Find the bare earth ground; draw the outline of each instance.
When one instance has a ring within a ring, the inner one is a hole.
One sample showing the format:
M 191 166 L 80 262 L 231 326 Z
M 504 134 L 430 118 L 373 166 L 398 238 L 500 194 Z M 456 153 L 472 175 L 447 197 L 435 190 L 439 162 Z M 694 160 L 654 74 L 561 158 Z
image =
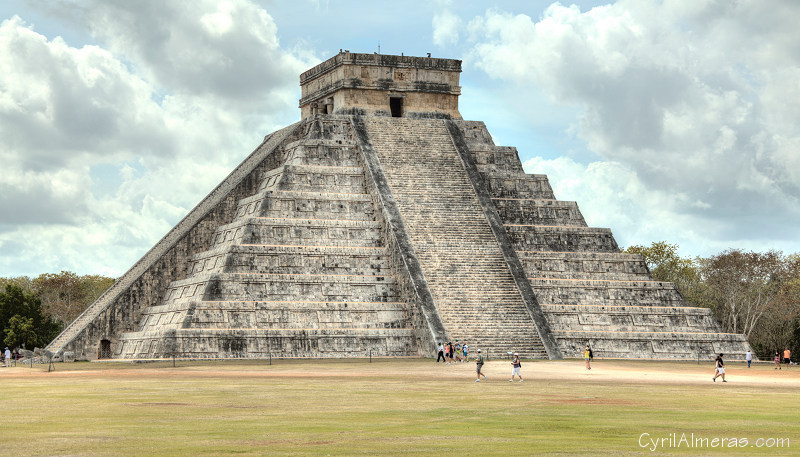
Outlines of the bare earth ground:
M 54 373 L 41 365 L 0 368 L 0 386 L 4 394 L 0 410 L 3 430 L 13 430 L 13 438 L 0 442 L 0 456 L 62 456 L 377 455 L 504 455 L 693 455 L 800 455 L 800 366 L 775 371 L 772 364 L 755 364 L 750 370 L 741 362 L 727 362 L 727 383 L 712 382 L 713 363 L 609 360 L 595 360 L 592 371 L 585 370 L 583 360 L 523 361 L 524 383 L 509 383 L 510 360 L 492 360 L 483 368 L 489 382 L 475 383 L 475 363 L 446 365 L 427 359 L 319 360 L 272 360 L 189 361 L 138 363 L 111 362 L 56 364 Z M 739 440 L 739 446 L 686 446 L 675 441 L 682 435 Z M 772 445 L 758 447 L 757 439 L 772 439 Z
M 236 361 L 176 361 L 177 368 L 172 368 L 172 362 L 159 361 L 142 363 L 110 362 L 54 364 L 54 372 L 46 372 L 47 365 L 19 365 L 9 368 L 0 368 L 0 380 L 36 377 L 58 378 L 89 377 L 131 378 L 170 377 L 183 377 L 236 378 L 240 377 L 315 378 L 356 377 L 401 378 L 408 377 L 416 380 L 471 381 L 475 376 L 475 365 L 473 361 L 447 366 L 427 360 L 401 359 L 376 359 L 371 363 L 364 360 L 274 360 L 270 366 L 267 361 L 240 360 Z M 713 363 L 609 360 L 594 360 L 591 370 L 585 370 L 583 360 L 547 361 L 523 361 L 522 375 L 527 381 L 562 380 L 608 383 L 665 384 L 709 384 L 714 373 Z M 800 388 L 800 366 L 775 370 L 773 364 L 757 363 L 748 369 L 744 363 L 734 362 L 727 365 L 727 381 L 742 386 Z M 506 360 L 490 360 L 482 370 L 490 378 L 490 382 L 507 381 L 510 371 L 510 362 Z

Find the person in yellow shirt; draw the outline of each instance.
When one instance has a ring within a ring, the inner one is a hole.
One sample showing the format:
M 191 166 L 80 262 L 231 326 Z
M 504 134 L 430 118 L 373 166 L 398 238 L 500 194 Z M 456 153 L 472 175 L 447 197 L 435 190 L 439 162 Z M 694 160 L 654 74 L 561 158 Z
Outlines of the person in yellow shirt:
M 585 364 L 587 370 L 591 370 L 590 362 L 591 356 L 591 350 L 589 346 L 590 345 L 586 345 L 584 353 Z

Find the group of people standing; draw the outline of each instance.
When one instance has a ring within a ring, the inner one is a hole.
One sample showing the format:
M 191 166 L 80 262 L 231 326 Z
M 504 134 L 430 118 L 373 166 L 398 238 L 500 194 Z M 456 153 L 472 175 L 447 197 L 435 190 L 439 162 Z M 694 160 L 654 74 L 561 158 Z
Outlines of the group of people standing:
M 791 351 L 786 347 L 783 353 L 783 363 L 787 364 L 787 369 L 789 369 L 791 362 Z M 780 353 L 776 351 L 774 359 L 775 365 L 775 369 L 779 370 L 783 368 L 781 368 L 781 360 Z
M 466 342 L 461 343 L 456 339 L 454 344 L 451 342 L 443 343 L 439 343 L 438 348 L 437 364 L 441 359 L 448 365 L 454 361 L 457 363 L 469 361 L 469 347 Z
M 455 344 L 451 342 L 443 343 L 439 343 L 438 348 L 438 354 L 436 362 L 442 361 L 448 365 L 452 363 L 469 362 L 469 345 L 465 342 L 462 343 L 455 339 Z M 519 378 L 519 382 L 524 382 L 521 373 L 521 364 L 519 355 L 516 351 L 513 355 L 512 366 L 512 375 L 508 382 L 513 382 L 516 376 Z M 481 372 L 486 359 L 479 348 L 476 357 L 476 382 L 480 382 L 482 377 L 485 382 L 487 379 L 486 375 Z

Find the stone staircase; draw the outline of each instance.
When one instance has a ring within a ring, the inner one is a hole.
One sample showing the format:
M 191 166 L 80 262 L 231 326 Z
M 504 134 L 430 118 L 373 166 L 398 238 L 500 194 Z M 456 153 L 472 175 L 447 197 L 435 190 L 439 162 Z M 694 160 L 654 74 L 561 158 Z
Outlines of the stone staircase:
M 474 349 L 481 348 L 497 356 L 514 349 L 527 357 L 546 357 L 546 353 L 486 218 L 443 121 L 439 120 L 419 120 L 375 117 L 365 119 L 367 131 L 387 178 L 442 320 L 450 336 L 466 342 Z
M 742 335 L 724 333 L 708 309 L 689 307 L 672 284 L 653 281 L 641 256 L 621 253 L 610 229 L 588 227 L 576 203 L 556 200 L 546 176 L 525 174 L 515 148 L 495 146 L 483 123 L 462 121 L 459 125 L 527 276 L 564 356 L 581 356 L 585 344 L 590 344 L 596 356 L 605 357 L 679 359 L 707 359 L 720 352 L 731 354 L 734 358 L 744 355 L 749 346 Z
M 256 194 L 240 199 L 233 220 L 217 228 L 208 250 L 195 254 L 188 264 L 188 276 L 169 285 L 160 303 L 145 310 L 135 330 L 122 335 L 114 357 L 140 359 L 176 356 L 192 358 L 225 357 L 257 358 L 292 357 L 416 356 L 417 352 L 408 303 L 400 299 L 380 223 L 376 219 L 376 208 L 365 188 L 364 171 L 347 120 L 328 118 L 310 122 L 305 137 L 286 147 L 282 165 L 264 173 Z

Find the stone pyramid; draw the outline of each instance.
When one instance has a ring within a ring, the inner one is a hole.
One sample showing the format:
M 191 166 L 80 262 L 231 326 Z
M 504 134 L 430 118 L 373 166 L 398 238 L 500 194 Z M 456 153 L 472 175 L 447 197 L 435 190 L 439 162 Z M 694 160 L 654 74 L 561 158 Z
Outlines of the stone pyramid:
M 459 339 L 496 357 L 511 351 L 538 358 L 578 357 L 587 343 L 598 357 L 677 359 L 711 358 L 714 353 L 743 354 L 750 348 L 742 335 L 723 333 L 708 309 L 688 307 L 673 284 L 653 281 L 641 257 L 621 253 L 609 229 L 588 227 L 575 202 L 556 200 L 546 176 L 525 174 L 515 148 L 495 146 L 483 122 L 463 121 L 458 111 L 460 60 L 343 52 L 302 74 L 301 121 L 267 136 L 262 144 L 152 249 L 47 347 L 52 351 L 71 350 L 81 359 L 235 358 L 310 357 L 432 356 L 438 342 Z

